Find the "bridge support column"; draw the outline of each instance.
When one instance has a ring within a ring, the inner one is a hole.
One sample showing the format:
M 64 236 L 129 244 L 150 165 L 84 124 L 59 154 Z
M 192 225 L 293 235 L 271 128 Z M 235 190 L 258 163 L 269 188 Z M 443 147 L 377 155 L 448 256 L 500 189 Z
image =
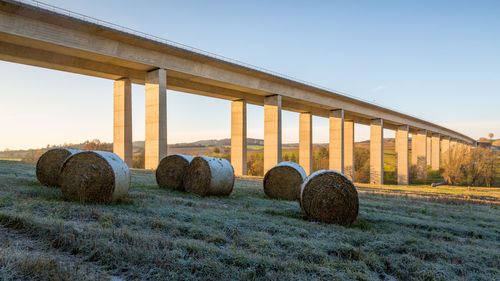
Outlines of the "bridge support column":
M 383 123 L 383 119 L 375 119 L 371 120 L 370 131 L 370 184 L 383 184 Z
M 459 141 L 459 146 L 462 151 L 466 150 L 465 149 L 465 145 L 463 141 Z
M 282 161 L 282 144 L 281 99 L 280 95 L 265 96 L 264 107 L 264 174 L 273 167 Z
M 340 172 L 340 173 L 344 173 L 344 113 L 343 109 L 339 109 L 330 111 L 329 122 L 329 169 Z
M 450 137 L 448 136 L 443 136 L 441 140 L 441 164 L 447 163 L 449 161 L 450 153 Z
M 299 118 L 299 163 L 304 169 L 307 176 L 312 172 L 313 165 L 312 160 L 313 162 L 312 151 L 312 117 L 311 113 L 300 113 Z
M 412 132 L 411 143 L 411 169 L 416 169 L 417 163 L 417 142 L 417 132 Z
M 453 151 L 457 149 L 457 139 L 455 138 L 450 138 L 450 147 L 451 151 Z
M 416 138 L 415 140 L 416 142 L 415 146 L 416 150 L 415 152 L 417 164 L 416 165 L 416 169 L 417 179 L 421 181 L 422 181 L 426 180 L 427 176 L 427 130 L 419 130 L 416 134 Z
M 431 143 L 432 147 L 431 152 L 431 166 L 432 170 L 439 170 L 440 168 L 440 134 L 436 133 L 433 133 L 431 139 Z
M 246 100 L 237 100 L 231 102 L 231 163 L 234 169 L 235 176 L 247 175 L 247 121 Z
M 145 90 L 145 169 L 156 169 L 159 163 L 159 161 L 167 155 L 167 117 L 166 76 L 166 69 L 158 69 L 148 72 L 146 75 Z
M 354 121 L 350 120 L 344 120 L 344 173 L 350 180 L 354 181 L 355 177 L 354 154 Z
M 409 185 L 409 163 L 408 159 L 409 153 L 409 141 L 408 137 L 409 133 L 409 125 L 403 125 L 398 127 L 396 131 L 396 138 L 395 140 L 396 152 L 397 181 L 398 185 Z
M 432 140 L 431 136 L 428 135 L 426 139 L 427 143 L 427 166 L 431 166 L 432 152 Z
M 113 123 L 113 152 L 119 156 L 129 167 L 133 167 L 133 156 L 132 133 L 132 112 L 131 89 L 131 81 L 127 77 L 114 81 L 113 90 L 114 94 L 113 103 L 114 108 Z
M 466 144 L 465 140 L 463 143 L 464 147 L 464 148 L 468 153 L 469 149 L 469 146 L 467 142 Z

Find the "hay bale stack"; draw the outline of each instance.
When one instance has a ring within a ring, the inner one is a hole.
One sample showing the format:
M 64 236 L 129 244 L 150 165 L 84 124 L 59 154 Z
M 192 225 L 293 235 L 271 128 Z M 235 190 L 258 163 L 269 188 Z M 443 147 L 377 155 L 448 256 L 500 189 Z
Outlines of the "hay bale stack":
M 299 199 L 301 186 L 306 177 L 304 169 L 297 163 L 286 161 L 287 162 L 282 162 L 270 169 L 265 175 L 263 183 L 264 192 L 268 197 L 289 200 L 295 200 Z
M 301 187 L 300 200 L 301 207 L 306 216 L 311 220 L 329 223 L 335 223 L 346 226 L 351 225 L 358 215 L 359 204 L 358 203 L 358 195 L 356 189 L 351 181 L 344 175 L 335 171 L 329 170 L 319 170 L 307 177 Z
M 85 151 L 73 155 L 66 160 L 61 169 L 60 179 L 61 189 L 65 199 L 96 203 L 108 203 L 119 200 L 126 196 L 128 192 L 130 184 L 130 171 L 126 164 L 120 157 L 113 153 L 101 151 Z
M 49 186 L 59 187 L 59 176 L 61 167 L 65 160 L 70 156 L 81 151 L 77 149 L 61 148 L 54 148 L 50 149 L 43 154 L 41 156 L 38 160 L 36 166 L 36 174 L 37 178 L 42 185 Z
M 233 167 L 227 159 L 201 156 L 197 156 L 192 160 L 185 174 L 184 181 L 185 190 L 202 196 L 208 196 L 212 195 L 217 196 L 227 196 L 232 192 L 235 180 Z
M 186 155 L 176 154 L 174 155 L 170 155 L 166 157 L 161 160 L 156 171 L 156 179 L 157 183 L 160 188 L 165 188 L 177 190 L 181 191 L 185 191 L 183 182 L 184 176 L 190 163 L 194 157 Z

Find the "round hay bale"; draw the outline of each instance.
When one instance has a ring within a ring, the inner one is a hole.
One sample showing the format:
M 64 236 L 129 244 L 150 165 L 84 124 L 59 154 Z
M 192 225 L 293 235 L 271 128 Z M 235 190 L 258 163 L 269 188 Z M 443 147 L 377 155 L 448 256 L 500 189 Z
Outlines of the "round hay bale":
M 81 151 L 77 149 L 61 148 L 52 148 L 45 152 L 38 160 L 36 166 L 36 174 L 37 178 L 42 185 L 49 186 L 60 187 L 59 180 L 60 170 L 62 165 L 67 158 L 72 155 Z
M 358 214 L 359 205 L 358 200 L 358 195 L 355 187 L 352 182 L 345 176 L 338 172 L 330 170 L 321 170 L 315 172 L 306 178 L 301 188 L 300 199 L 300 205 L 305 215 L 311 220 L 329 223 L 335 223 L 346 226 L 350 226 L 356 218 Z
M 130 184 L 130 171 L 126 164 L 120 157 L 113 153 L 101 151 L 85 151 L 73 155 L 66 160 L 62 166 L 60 176 L 61 190 L 65 199 L 96 203 L 109 203 L 120 199 L 127 195 Z
M 235 180 L 233 167 L 227 159 L 201 156 L 197 156 L 192 160 L 185 174 L 184 181 L 185 190 L 202 196 L 208 196 L 212 195 L 219 196 L 227 196 L 232 192 Z
M 190 163 L 193 159 L 193 157 L 188 155 L 174 154 L 163 158 L 160 162 L 156 171 L 156 179 L 157 183 L 160 188 L 165 188 L 177 190 L 181 191 L 185 191 L 183 182 L 184 176 Z
M 286 161 L 287 162 L 282 162 L 270 169 L 265 175 L 263 182 L 264 193 L 271 198 L 276 198 L 288 200 L 295 200 L 299 199 L 301 186 L 306 176 L 304 169 L 297 163 Z

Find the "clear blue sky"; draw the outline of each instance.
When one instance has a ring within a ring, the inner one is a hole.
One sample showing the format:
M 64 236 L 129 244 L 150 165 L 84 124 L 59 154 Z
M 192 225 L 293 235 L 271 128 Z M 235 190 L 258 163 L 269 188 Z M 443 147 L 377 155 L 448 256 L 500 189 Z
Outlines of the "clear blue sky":
M 83 1 L 48 0 L 44 2 L 236 59 L 315 83 L 452 128 L 476 138 L 484 136 L 491 132 L 500 138 L 500 1 L 122 1 Z M 96 138 L 112 142 L 112 81 L 4 62 L 0 62 L 0 149 L 37 147 Z M 170 91 L 168 95 L 168 142 L 173 143 L 230 136 L 230 102 Z M 144 87 L 135 85 L 133 89 L 133 140 L 144 140 Z M 248 106 L 248 137 L 263 138 L 263 108 L 255 106 Z M 283 112 L 284 142 L 298 142 L 298 113 Z M 328 141 L 328 120 L 323 118 L 314 118 L 314 143 Z M 368 139 L 368 127 L 356 126 L 356 140 Z M 394 136 L 388 130 L 386 136 Z

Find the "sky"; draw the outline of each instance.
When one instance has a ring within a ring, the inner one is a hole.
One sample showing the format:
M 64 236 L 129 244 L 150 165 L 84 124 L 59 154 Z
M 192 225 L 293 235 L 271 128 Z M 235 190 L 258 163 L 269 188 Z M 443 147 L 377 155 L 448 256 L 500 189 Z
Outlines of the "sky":
M 500 1 L 205 1 L 158 1 L 90 0 L 84 1 L 47 0 L 43 2 L 255 65 L 317 84 L 451 128 L 474 138 L 485 137 L 491 132 L 500 138 Z M 0 150 L 44 147 L 48 144 L 78 143 L 96 138 L 111 143 L 113 135 L 113 81 L 0 61 Z M 167 108 L 168 140 L 169 144 L 206 139 L 230 138 L 230 102 L 168 90 Z M 133 84 L 133 140 L 144 140 L 144 86 Z M 263 138 L 263 107 L 248 105 L 248 138 Z M 298 143 L 298 113 L 283 111 L 283 143 Z M 327 118 L 313 117 L 313 143 L 324 143 L 328 142 L 328 122 Z M 357 141 L 369 139 L 369 127 L 357 124 L 355 133 Z M 385 130 L 384 137 L 394 137 L 394 131 Z

